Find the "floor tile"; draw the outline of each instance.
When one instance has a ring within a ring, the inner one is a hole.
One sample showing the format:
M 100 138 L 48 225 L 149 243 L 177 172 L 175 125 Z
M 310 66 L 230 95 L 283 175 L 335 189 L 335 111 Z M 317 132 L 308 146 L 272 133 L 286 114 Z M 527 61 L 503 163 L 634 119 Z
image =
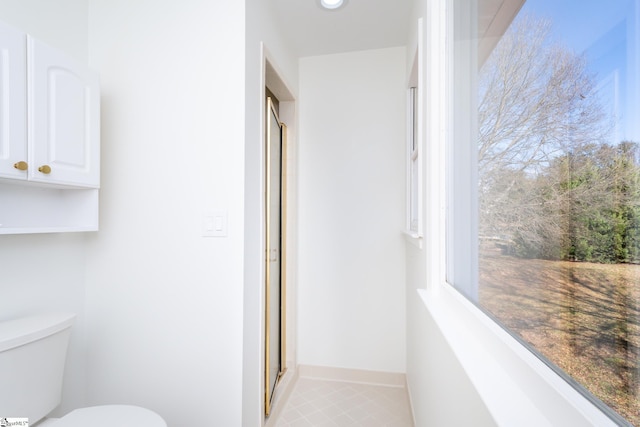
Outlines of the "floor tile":
M 413 427 L 411 412 L 407 392 L 403 388 L 303 378 L 299 378 L 290 397 L 274 427 L 295 427 L 299 426 L 310 427 L 348 427 L 357 426 L 380 427 Z

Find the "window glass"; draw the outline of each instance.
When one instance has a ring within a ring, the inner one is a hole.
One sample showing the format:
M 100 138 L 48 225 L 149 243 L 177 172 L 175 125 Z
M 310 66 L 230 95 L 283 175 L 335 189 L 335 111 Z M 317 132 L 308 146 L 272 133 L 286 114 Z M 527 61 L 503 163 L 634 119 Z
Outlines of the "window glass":
M 418 90 L 416 86 L 409 89 L 409 116 L 408 161 L 409 179 L 408 228 L 410 232 L 418 233 L 421 231 L 419 222 L 420 214 L 419 181 L 420 183 L 420 168 L 418 132 Z
M 451 139 L 448 149 L 448 178 L 447 273 L 449 281 L 562 374 L 580 383 L 577 388 L 635 425 L 640 426 L 640 4 L 635 0 L 478 0 L 455 0 Z

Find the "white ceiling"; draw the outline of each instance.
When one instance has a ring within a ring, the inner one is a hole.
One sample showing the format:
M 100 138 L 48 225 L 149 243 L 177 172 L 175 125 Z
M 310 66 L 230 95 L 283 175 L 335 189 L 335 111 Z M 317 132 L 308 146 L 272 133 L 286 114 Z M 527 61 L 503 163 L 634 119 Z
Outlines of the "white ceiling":
M 410 15 L 415 0 L 348 0 L 347 5 L 339 10 L 329 11 L 320 8 L 317 0 L 270 0 L 285 37 L 299 56 L 310 56 L 406 45 L 409 33 Z

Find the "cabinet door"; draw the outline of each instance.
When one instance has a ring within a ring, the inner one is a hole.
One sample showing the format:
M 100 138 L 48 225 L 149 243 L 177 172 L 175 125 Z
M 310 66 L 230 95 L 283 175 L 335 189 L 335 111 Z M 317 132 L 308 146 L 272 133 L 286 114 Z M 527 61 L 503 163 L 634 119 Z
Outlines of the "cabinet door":
M 34 181 L 88 187 L 99 187 L 99 147 L 100 130 L 99 126 L 100 108 L 98 76 L 83 64 L 77 62 L 58 51 L 28 36 L 28 115 L 29 179 Z
M 23 170 L 27 163 L 26 112 L 26 34 L 0 23 L 0 177 L 23 179 L 27 179 L 27 171 Z M 19 162 L 24 162 L 19 169 L 13 166 Z

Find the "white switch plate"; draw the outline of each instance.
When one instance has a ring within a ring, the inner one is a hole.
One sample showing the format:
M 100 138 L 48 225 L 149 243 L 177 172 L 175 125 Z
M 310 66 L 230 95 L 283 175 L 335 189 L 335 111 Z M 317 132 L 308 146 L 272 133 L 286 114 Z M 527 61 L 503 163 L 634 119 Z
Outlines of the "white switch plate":
M 228 234 L 228 215 L 226 210 L 214 210 L 216 211 L 206 212 L 203 216 L 203 229 L 202 233 L 203 237 L 226 237 Z

